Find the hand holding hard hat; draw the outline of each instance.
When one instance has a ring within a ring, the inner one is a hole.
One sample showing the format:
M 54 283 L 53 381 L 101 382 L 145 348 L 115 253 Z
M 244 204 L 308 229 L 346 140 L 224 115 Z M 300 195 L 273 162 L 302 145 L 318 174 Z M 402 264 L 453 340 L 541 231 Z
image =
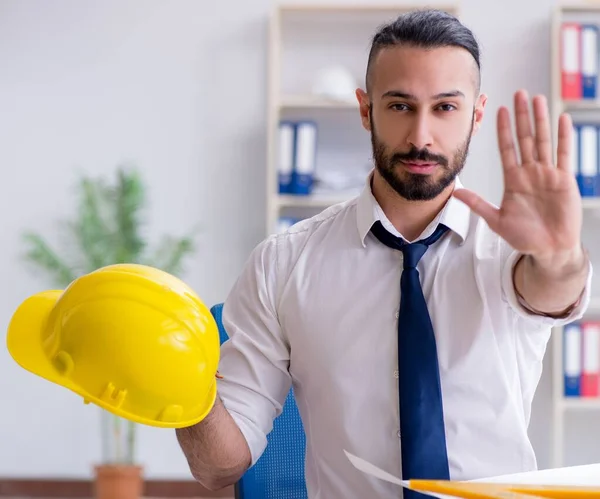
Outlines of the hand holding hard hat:
M 76 279 L 64 290 L 45 291 L 29 297 L 18 307 L 9 324 L 7 342 L 9 352 L 21 367 L 49 381 L 65 387 L 82 396 L 86 403 L 91 402 L 125 419 L 152 426 L 174 428 L 189 426 L 203 420 L 213 407 L 217 390 L 216 381 L 220 348 L 218 329 L 210 311 L 187 285 L 172 275 L 151 267 L 132 264 L 121 264 L 107 266 Z

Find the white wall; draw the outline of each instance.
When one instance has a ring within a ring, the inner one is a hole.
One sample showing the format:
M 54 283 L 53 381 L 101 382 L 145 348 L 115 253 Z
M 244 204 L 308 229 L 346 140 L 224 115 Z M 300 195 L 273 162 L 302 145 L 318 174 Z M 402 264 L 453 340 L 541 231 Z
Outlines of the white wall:
M 21 231 L 27 228 L 51 233 L 58 218 L 70 216 L 72 205 L 71 189 L 77 172 L 110 173 L 119 162 L 128 161 L 140 165 L 150 186 L 152 234 L 181 233 L 200 223 L 202 230 L 198 255 L 185 277 L 209 305 L 224 298 L 250 250 L 264 234 L 264 197 L 266 57 L 266 18 L 271 6 L 269 1 L 147 0 L 0 0 L 0 162 L 4 176 L 0 186 L 0 211 L 4 213 L 0 271 L 4 284 L 0 290 L 0 325 L 5 329 L 13 309 L 26 297 L 47 286 L 47 281 L 26 271 L 18 259 Z M 24 372 L 13 363 L 5 349 L 0 349 L 0 476 L 89 477 L 90 467 L 100 456 L 98 411 L 64 390 Z M 502 179 L 496 146 L 495 111 L 500 104 L 512 104 L 512 93 L 521 86 L 532 92 L 549 93 L 549 24 L 552 0 L 489 2 L 463 0 L 462 19 L 475 30 L 483 48 L 484 90 L 490 97 L 485 125 L 474 142 L 464 181 L 493 202 L 500 202 Z M 189 477 L 172 431 L 142 427 L 139 438 L 139 456 L 151 477 Z M 536 401 L 531 433 L 543 468 L 549 464 L 550 373 L 546 372 Z M 600 461 L 600 456 L 589 454 L 584 430 L 580 430 L 581 450 L 574 455 Z

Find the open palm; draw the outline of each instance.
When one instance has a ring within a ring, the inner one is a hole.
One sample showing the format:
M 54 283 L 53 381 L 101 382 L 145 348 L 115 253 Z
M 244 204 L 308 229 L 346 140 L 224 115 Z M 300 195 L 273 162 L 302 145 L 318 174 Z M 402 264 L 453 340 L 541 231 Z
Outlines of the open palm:
M 492 229 L 514 248 L 522 253 L 540 257 L 560 254 L 571 250 L 579 245 L 582 219 L 581 196 L 571 168 L 572 154 L 572 125 L 569 115 L 560 115 L 558 129 L 557 160 L 555 166 L 551 142 L 551 130 L 546 99 L 542 96 L 536 96 L 533 100 L 534 127 L 531 122 L 528 97 L 524 91 L 518 91 L 514 97 L 516 129 L 520 157 L 519 161 L 511 127 L 509 111 L 504 106 L 499 109 L 497 119 L 498 140 L 504 176 L 504 192 L 501 207 L 495 207 L 471 191 L 464 189 L 457 190 L 454 195 L 482 217 Z

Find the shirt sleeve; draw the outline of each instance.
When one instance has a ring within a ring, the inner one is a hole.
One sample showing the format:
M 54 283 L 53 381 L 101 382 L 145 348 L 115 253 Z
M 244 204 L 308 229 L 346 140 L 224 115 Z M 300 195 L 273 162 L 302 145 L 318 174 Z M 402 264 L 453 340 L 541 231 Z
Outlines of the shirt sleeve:
M 521 253 L 508 247 L 504 253 L 508 255 L 504 260 L 504 264 L 502 270 L 502 290 L 504 299 L 509 305 L 513 312 L 520 318 L 531 324 L 537 324 L 545 329 L 548 327 L 558 327 L 582 318 L 589 305 L 591 298 L 591 289 L 593 269 L 591 262 L 588 265 L 588 274 L 586 284 L 578 304 L 567 316 L 559 318 L 548 317 L 534 313 L 523 306 L 520 302 L 514 286 L 513 275 L 514 267 L 521 255 Z
M 218 392 L 223 404 L 239 427 L 249 446 L 253 465 L 263 453 L 267 443 L 266 437 L 271 430 L 274 419 L 280 414 L 291 385 L 291 378 L 289 374 L 289 346 L 282 334 L 276 311 L 277 273 L 277 241 L 274 236 L 262 242 L 253 251 L 224 303 L 222 314 L 223 325 L 230 339 L 222 344 L 219 368 Z

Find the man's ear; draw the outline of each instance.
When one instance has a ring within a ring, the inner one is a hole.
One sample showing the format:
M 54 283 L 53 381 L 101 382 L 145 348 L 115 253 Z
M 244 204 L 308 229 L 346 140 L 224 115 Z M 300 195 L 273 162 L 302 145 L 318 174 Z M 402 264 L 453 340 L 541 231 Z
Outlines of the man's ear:
M 480 94 L 476 102 L 474 109 L 474 114 L 472 134 L 476 134 L 481 126 L 483 119 L 484 113 L 484 109 L 487 102 L 487 96 L 484 94 Z
M 371 103 L 368 94 L 359 87 L 356 91 L 356 96 L 358 101 L 361 120 L 363 126 L 367 131 L 371 131 L 371 120 L 370 113 Z

